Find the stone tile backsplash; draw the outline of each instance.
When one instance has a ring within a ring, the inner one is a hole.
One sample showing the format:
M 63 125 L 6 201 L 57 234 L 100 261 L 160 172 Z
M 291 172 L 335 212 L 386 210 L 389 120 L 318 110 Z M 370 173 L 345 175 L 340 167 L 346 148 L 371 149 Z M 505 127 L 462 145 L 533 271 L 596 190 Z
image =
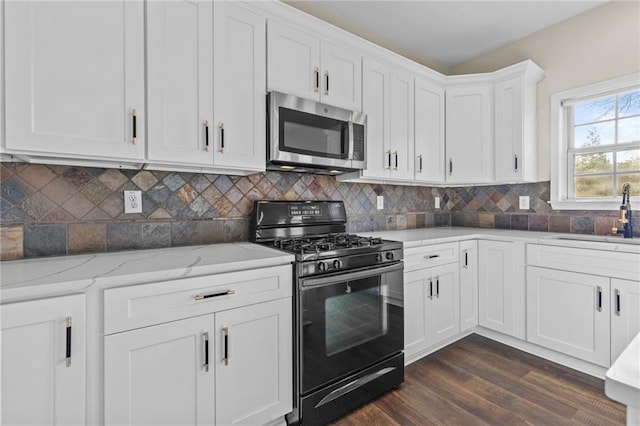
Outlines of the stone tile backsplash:
M 339 182 L 334 177 L 305 174 L 268 172 L 242 177 L 202 174 L 110 169 L 17 163 L 1 163 L 0 256 L 2 260 L 48 256 L 168 247 L 248 240 L 249 223 L 254 200 L 344 200 L 348 216 L 348 231 L 353 232 L 405 229 L 441 226 L 460 226 L 596 234 L 607 234 L 618 215 L 617 211 L 607 212 L 554 212 L 549 205 L 549 183 L 446 188 L 352 183 Z M 123 190 L 142 190 L 143 212 L 139 214 L 124 214 Z M 531 208 L 527 211 L 517 210 L 518 195 L 529 195 Z M 385 208 L 379 212 L 375 207 L 377 194 L 385 197 Z M 442 209 L 434 209 L 434 196 L 442 197 Z

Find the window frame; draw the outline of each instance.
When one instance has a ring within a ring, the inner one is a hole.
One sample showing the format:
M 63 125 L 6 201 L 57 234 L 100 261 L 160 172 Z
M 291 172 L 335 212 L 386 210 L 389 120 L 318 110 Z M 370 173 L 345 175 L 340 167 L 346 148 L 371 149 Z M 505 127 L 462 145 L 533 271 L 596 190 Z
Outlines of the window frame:
M 562 104 L 585 98 L 593 97 L 619 91 L 640 89 L 640 71 L 631 74 L 556 93 L 551 95 L 550 146 L 550 155 L 551 177 L 550 188 L 551 192 L 550 204 L 554 210 L 618 210 L 621 202 L 621 195 L 607 198 L 572 198 L 573 178 L 573 162 L 569 155 L 569 135 L 567 123 L 570 118 L 567 113 L 567 107 Z M 630 198 L 632 202 L 640 202 L 640 197 L 634 196 Z

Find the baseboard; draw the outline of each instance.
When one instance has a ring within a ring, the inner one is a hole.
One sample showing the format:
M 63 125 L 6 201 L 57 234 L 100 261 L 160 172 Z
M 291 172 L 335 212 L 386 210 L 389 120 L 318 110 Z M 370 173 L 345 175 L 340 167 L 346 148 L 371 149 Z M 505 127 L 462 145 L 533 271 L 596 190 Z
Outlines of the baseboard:
M 578 371 L 604 380 L 607 368 L 603 367 L 533 344 L 514 337 L 510 336 L 481 327 L 477 326 L 472 329 L 460 333 L 435 345 L 417 353 L 407 356 L 405 353 L 405 367 L 463 338 L 472 334 L 476 334 L 520 350 Z

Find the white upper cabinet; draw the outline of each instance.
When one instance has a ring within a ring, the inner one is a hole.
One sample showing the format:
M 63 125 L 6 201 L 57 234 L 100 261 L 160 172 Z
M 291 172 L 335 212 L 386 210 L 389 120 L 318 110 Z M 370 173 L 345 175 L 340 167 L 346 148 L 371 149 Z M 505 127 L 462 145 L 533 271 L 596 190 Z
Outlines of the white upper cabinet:
M 267 86 L 269 91 L 277 91 L 318 101 L 351 110 L 360 110 L 361 100 L 362 56 L 356 52 L 328 42 L 317 37 L 271 19 L 268 24 L 268 42 L 267 47 L 268 55 Z
M 265 33 L 266 20 L 264 16 L 230 2 L 214 1 L 214 127 L 210 130 L 214 148 L 214 168 L 229 171 L 261 171 L 265 170 L 266 146 L 266 98 L 265 75 L 266 70 Z
M 363 62 L 363 82 L 362 105 L 363 112 L 367 115 L 366 152 L 367 164 L 366 168 L 362 173 L 362 177 L 381 178 L 388 177 L 390 160 L 389 151 L 390 129 L 389 120 L 390 68 L 385 64 L 365 58 Z
M 414 176 L 414 75 L 404 70 L 396 69 L 392 69 L 390 81 L 390 106 L 389 110 L 390 118 L 390 146 L 389 144 L 391 162 L 390 167 L 391 172 L 390 174 L 394 179 L 409 180 L 413 180 Z
M 5 60 L 6 143 L 4 147 L 10 153 L 82 159 L 106 159 L 117 161 L 144 160 L 145 151 L 144 2 L 119 0 L 106 2 L 4 2 Z
M 367 168 L 362 173 L 363 178 L 384 179 L 412 180 L 414 167 L 413 90 L 413 75 L 403 70 L 396 70 L 385 64 L 365 58 L 363 62 L 363 111 L 367 116 Z
M 514 69 L 518 72 L 514 77 L 512 71 L 509 76 L 496 80 L 494 91 L 495 107 L 495 180 L 499 182 L 537 182 L 537 84 L 544 71 L 531 61 L 520 63 L 499 72 L 504 73 Z
M 415 178 L 416 182 L 431 182 L 442 183 L 445 179 L 445 92 L 443 87 L 436 83 L 421 77 L 415 77 L 415 84 Z
M 452 86 L 446 89 L 446 183 L 466 184 L 487 183 L 493 181 L 493 157 L 494 153 L 493 138 L 493 84 L 484 82 Z
M 196 2 L 182 0 L 178 1 L 152 1 L 147 4 L 147 73 L 148 95 L 148 159 L 152 162 L 207 166 L 213 166 L 213 150 L 211 146 L 211 129 L 206 126 L 213 126 L 213 61 L 211 53 L 213 48 L 213 26 L 212 15 L 213 3 L 209 1 Z

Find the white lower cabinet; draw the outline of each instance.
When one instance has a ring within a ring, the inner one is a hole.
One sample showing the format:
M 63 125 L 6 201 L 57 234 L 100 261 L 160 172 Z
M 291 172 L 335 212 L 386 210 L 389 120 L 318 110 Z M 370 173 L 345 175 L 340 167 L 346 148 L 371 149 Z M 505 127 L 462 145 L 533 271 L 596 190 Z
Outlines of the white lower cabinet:
M 524 277 L 520 277 L 516 272 L 516 259 L 515 244 L 511 242 L 480 240 L 478 244 L 478 269 L 479 325 L 505 334 L 520 337 L 518 331 L 519 313 L 524 313 L 524 297 L 523 293 L 524 285 Z
M 535 267 L 528 267 L 527 274 L 527 341 L 606 367 L 610 366 L 609 330 L 610 326 L 609 295 L 609 278 L 574 272 Z
M 217 313 L 215 318 L 216 340 L 216 349 L 211 362 L 215 364 L 216 380 L 216 425 L 251 425 L 264 424 L 291 411 L 292 397 L 292 316 L 290 299 L 280 299 L 273 301 Z
M 459 296 L 459 268 L 457 262 L 409 272 L 405 274 L 404 292 L 405 310 L 405 357 L 410 360 L 423 351 L 459 333 L 460 329 Z
M 478 325 L 478 242 L 475 240 L 460 241 L 460 258 L 459 262 L 460 270 L 460 328 L 462 332 L 468 330 Z
M 269 423 L 291 411 L 292 399 L 292 373 L 291 298 L 285 298 L 110 335 L 105 337 L 105 423 L 109 425 L 199 425 L 206 424 L 229 425 L 249 425 Z
M 212 364 L 213 335 L 214 315 L 206 315 L 116 334 L 105 337 L 105 425 L 191 425 L 214 424 L 214 385 L 215 369 L 213 365 L 207 366 L 207 354 Z
M 613 278 L 611 282 L 611 362 L 613 363 L 636 335 L 640 332 L 640 282 Z
M 63 297 L 0 305 L 1 329 L 1 420 L 3 425 L 27 424 L 32 425 L 46 424 L 69 425 L 85 425 L 86 348 L 85 343 L 85 298 L 83 294 Z

